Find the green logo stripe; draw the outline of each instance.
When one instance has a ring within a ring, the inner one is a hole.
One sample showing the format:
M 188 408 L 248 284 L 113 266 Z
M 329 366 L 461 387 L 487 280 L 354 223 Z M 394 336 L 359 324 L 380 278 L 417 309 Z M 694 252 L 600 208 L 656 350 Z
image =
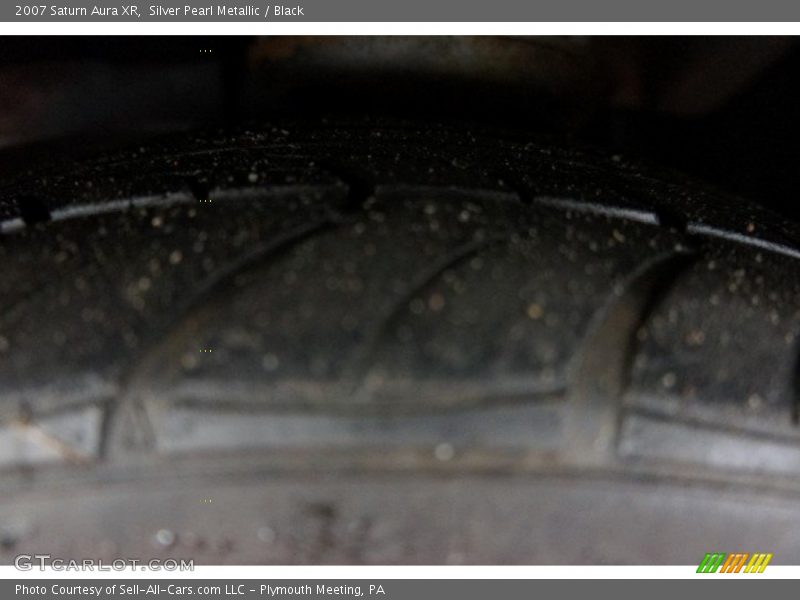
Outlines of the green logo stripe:
M 722 564 L 726 557 L 726 553 L 706 553 L 703 559 L 697 569 L 696 573 L 715 573 Z

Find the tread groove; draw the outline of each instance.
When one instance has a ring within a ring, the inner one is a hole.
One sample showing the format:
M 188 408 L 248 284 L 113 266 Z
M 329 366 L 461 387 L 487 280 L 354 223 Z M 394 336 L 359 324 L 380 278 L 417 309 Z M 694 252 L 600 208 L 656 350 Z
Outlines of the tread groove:
M 628 277 L 622 293 L 598 313 L 598 321 L 583 344 L 577 363 L 571 388 L 572 396 L 566 443 L 570 445 L 569 452 L 574 454 L 574 460 L 615 462 L 621 429 L 625 395 L 629 386 L 631 368 L 638 349 L 637 332 L 658 303 L 697 258 L 691 254 L 671 252 L 642 266 Z
M 373 367 L 369 362 L 387 334 L 391 326 L 414 297 L 430 286 L 448 270 L 473 257 L 481 251 L 495 244 L 504 243 L 505 239 L 497 237 L 491 237 L 473 241 L 456 248 L 450 253 L 418 276 L 415 280 L 411 282 L 407 290 L 389 306 L 380 322 L 374 329 L 362 346 L 362 350 L 353 361 L 353 395 L 357 397 L 363 392 L 369 373 Z

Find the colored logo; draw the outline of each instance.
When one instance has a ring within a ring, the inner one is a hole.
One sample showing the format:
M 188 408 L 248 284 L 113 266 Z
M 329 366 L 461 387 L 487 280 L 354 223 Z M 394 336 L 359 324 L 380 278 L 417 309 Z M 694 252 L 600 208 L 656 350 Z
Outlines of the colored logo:
M 773 556 L 771 553 L 734 553 L 730 554 L 722 553 L 706 553 L 703 559 L 697 569 L 696 573 L 763 573 Z

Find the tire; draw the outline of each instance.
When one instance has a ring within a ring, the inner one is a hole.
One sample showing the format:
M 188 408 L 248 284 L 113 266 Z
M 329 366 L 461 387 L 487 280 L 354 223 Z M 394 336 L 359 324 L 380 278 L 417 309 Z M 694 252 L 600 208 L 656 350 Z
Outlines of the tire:
M 769 551 L 782 563 L 800 560 L 800 479 L 797 376 L 800 297 L 798 228 L 751 204 L 690 185 L 675 174 L 655 175 L 623 157 L 569 150 L 507 136 L 409 123 L 287 123 L 257 130 L 180 136 L 131 150 L 38 165 L 7 179 L 0 189 L 0 490 L 0 558 L 7 564 L 19 553 L 46 552 L 58 557 L 183 557 L 200 564 L 319 563 L 640 563 L 697 564 L 707 551 Z

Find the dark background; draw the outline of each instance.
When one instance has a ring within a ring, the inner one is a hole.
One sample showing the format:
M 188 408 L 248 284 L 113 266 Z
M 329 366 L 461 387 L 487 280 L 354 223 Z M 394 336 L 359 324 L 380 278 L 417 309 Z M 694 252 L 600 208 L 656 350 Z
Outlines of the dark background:
M 585 38 L 469 37 L 275 37 L 268 38 L 136 37 L 16 37 L 0 39 L 0 172 L 15 169 L 19 156 L 45 156 L 59 148 L 123 143 L 165 132 L 213 126 L 239 126 L 286 115 L 297 117 L 330 115 L 411 117 L 504 129 L 518 136 L 551 136 L 560 143 L 586 144 L 672 168 L 725 190 L 757 201 L 793 219 L 800 219 L 800 204 L 794 199 L 798 181 L 795 146 L 800 127 L 800 47 L 794 37 L 595 37 Z

